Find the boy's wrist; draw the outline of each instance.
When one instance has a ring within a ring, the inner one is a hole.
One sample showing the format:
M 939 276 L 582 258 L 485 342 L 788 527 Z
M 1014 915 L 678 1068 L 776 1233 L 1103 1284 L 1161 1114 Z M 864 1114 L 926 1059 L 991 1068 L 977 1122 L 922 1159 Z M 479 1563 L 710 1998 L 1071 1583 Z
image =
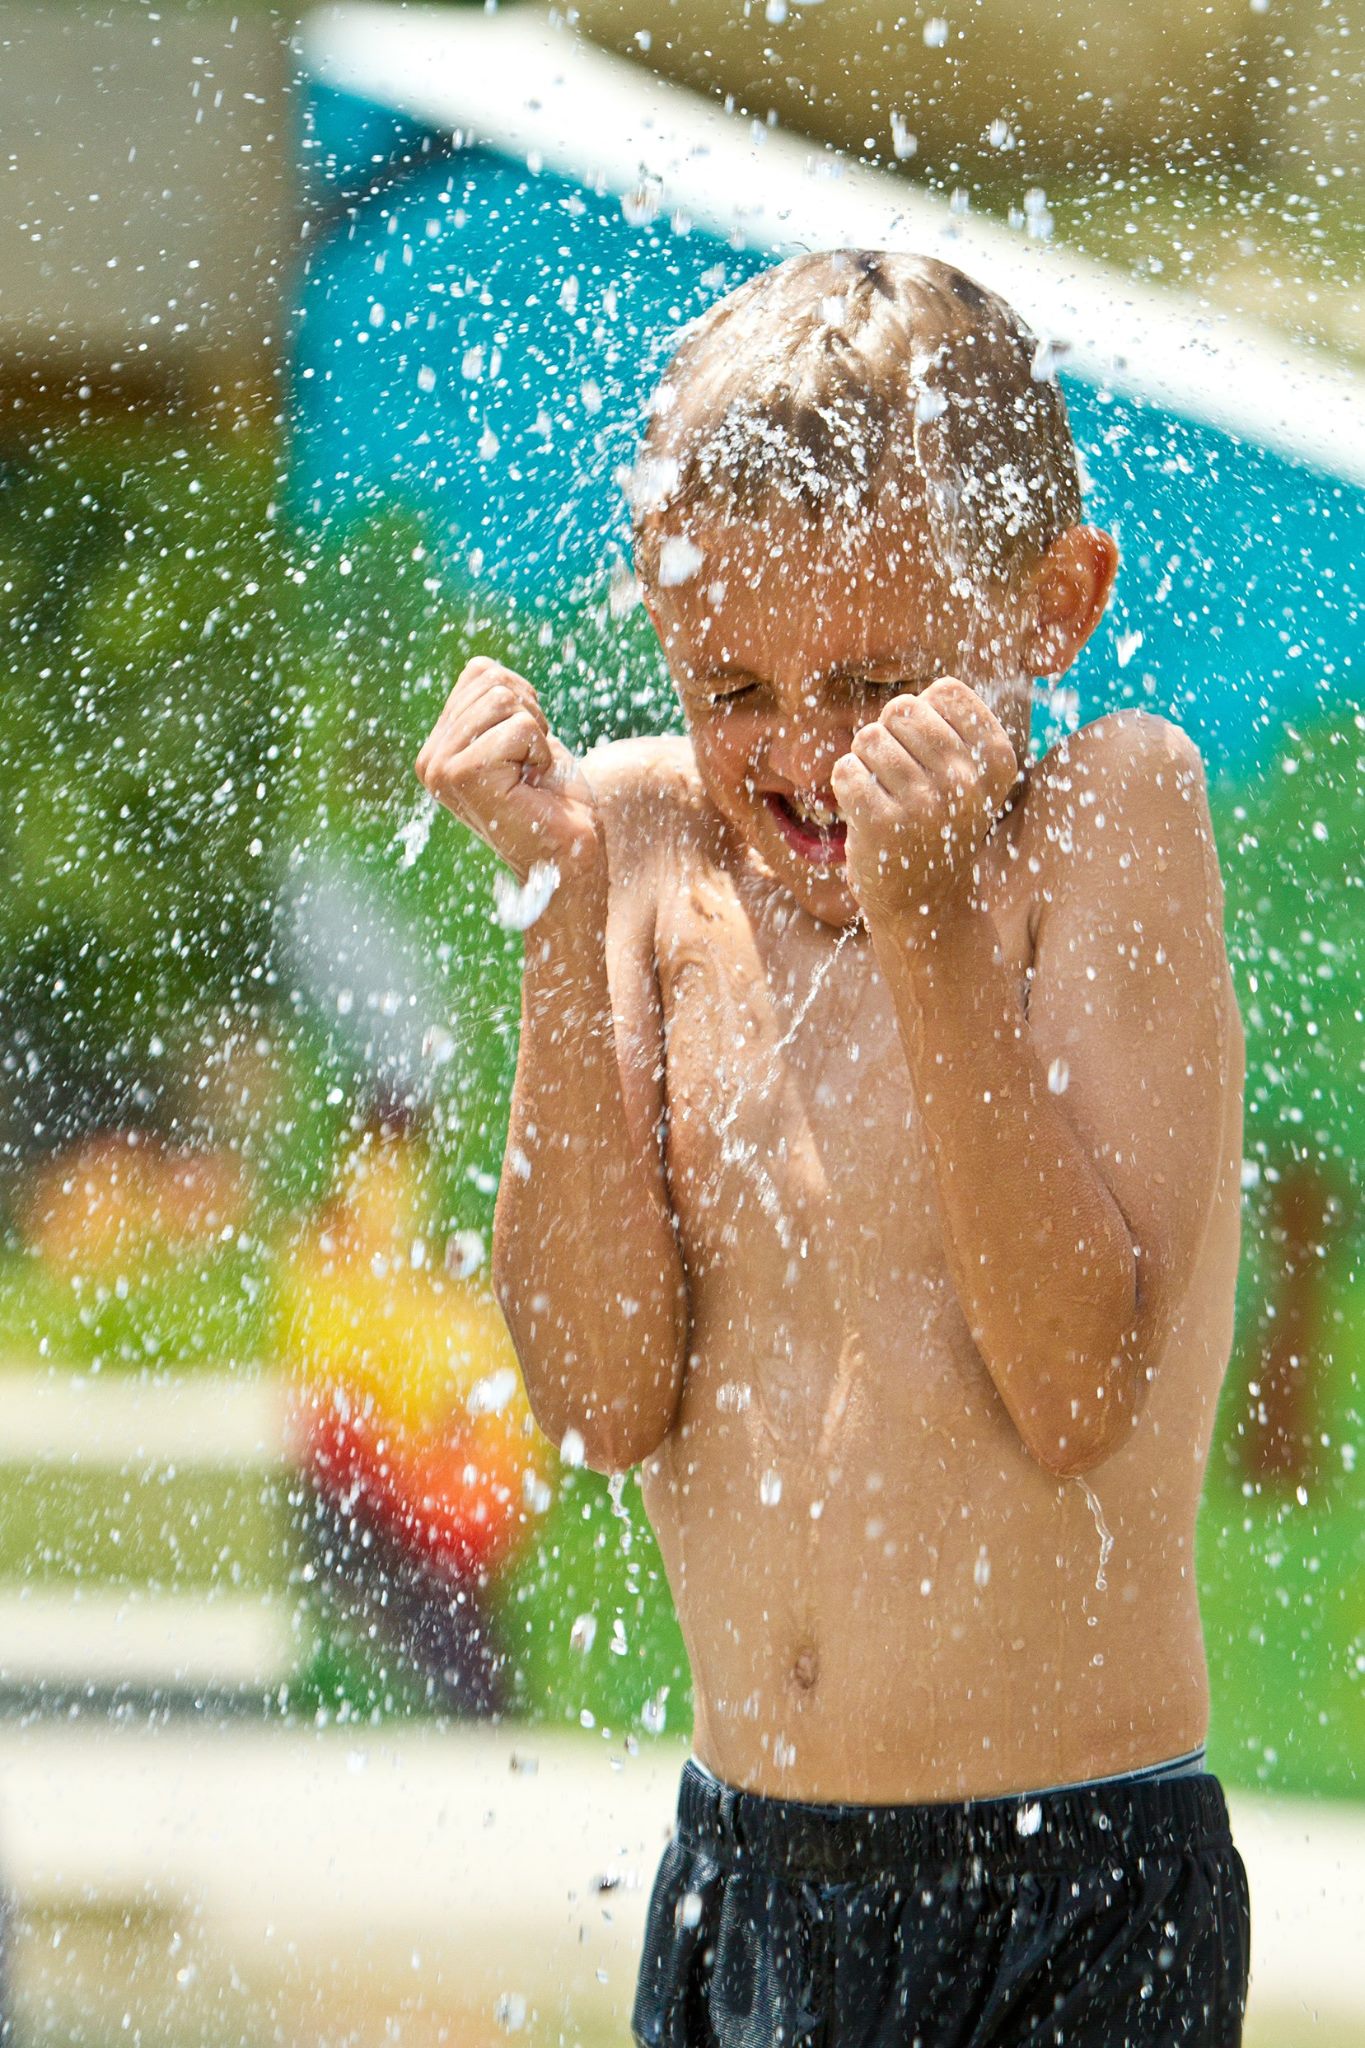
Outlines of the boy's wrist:
M 578 937 L 596 937 L 599 941 L 605 937 L 609 891 L 609 877 L 605 847 L 600 845 L 590 857 L 559 868 L 558 877 L 545 905 L 524 933 L 527 960 L 534 958 L 536 939 L 551 939 L 558 945 Z
M 608 903 L 608 884 L 604 859 L 599 870 L 595 867 L 572 870 L 561 879 L 545 909 L 524 934 L 524 958 L 527 995 L 535 1012 L 548 1003 L 567 1023 L 572 1012 L 582 1008 L 594 1013 L 606 996 L 606 938 Z
M 897 957 L 922 965 L 941 960 L 961 948 L 996 943 L 996 930 L 989 910 L 980 902 L 970 880 L 930 903 L 910 903 L 892 912 L 880 912 L 867 920 L 874 942 L 892 949 Z

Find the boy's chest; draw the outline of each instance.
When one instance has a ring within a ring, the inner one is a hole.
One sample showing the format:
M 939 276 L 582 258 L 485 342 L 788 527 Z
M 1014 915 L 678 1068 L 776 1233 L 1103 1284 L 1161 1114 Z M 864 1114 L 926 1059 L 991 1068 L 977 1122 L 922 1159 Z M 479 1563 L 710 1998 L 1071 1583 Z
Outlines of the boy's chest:
M 844 937 L 790 910 L 789 899 L 714 868 L 686 879 L 660 911 L 657 953 L 664 1011 L 668 1173 L 673 1204 L 693 1274 L 742 1249 L 756 1276 L 767 1253 L 792 1286 L 821 1272 L 844 1276 L 859 1290 L 942 1270 L 942 1244 L 915 1088 L 890 996 L 863 929 Z M 1027 903 L 1019 916 L 1001 899 L 1001 937 L 1023 985 L 1029 955 Z

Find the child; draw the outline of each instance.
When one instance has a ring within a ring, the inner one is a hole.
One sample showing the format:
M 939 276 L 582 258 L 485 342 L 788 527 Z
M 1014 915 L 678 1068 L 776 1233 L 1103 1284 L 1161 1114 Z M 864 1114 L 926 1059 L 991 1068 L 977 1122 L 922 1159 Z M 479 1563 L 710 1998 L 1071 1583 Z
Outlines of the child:
M 1046 356 L 999 299 L 939 262 L 842 251 L 797 257 L 750 280 L 688 330 L 655 399 L 632 496 L 640 580 L 682 701 L 688 737 L 622 741 L 575 763 L 553 737 L 531 684 L 486 659 L 467 667 L 416 764 L 422 782 L 510 864 L 558 885 L 527 937 L 521 1048 L 495 1238 L 494 1277 L 540 1425 L 604 1472 L 639 1464 L 695 1678 L 694 1749 L 652 1899 L 633 2030 L 647 2044 L 1229 2044 L 1239 2041 L 1247 1975 L 1248 1898 L 1219 1783 L 1202 1769 L 1208 1695 L 1192 1558 L 1196 1505 L 1230 1339 L 1240 1215 L 1242 1036 L 1224 950 L 1219 877 L 1198 751 L 1174 725 L 1140 712 L 1110 714 L 1029 763 L 1031 679 L 1065 672 L 1105 611 L 1117 546 L 1081 520 L 1075 452 Z

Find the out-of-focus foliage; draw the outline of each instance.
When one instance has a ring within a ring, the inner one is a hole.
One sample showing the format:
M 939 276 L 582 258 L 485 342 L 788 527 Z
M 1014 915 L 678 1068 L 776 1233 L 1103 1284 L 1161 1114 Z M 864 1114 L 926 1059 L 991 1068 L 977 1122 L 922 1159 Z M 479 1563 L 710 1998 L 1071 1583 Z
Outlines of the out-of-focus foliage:
M 269 1366 L 336 1377 L 383 1423 L 382 1378 L 407 1418 L 406 1340 L 388 1327 L 397 1285 L 352 1260 L 359 1305 L 319 1270 L 344 1236 L 356 1171 L 384 1114 L 429 1133 L 402 1146 L 411 1169 L 400 1280 L 461 1297 L 439 1272 L 453 1232 L 476 1271 L 487 1250 L 515 1054 L 521 941 L 493 921 L 492 857 L 429 803 L 412 775 L 417 750 L 466 659 L 490 650 L 536 677 L 571 739 L 628 729 L 658 706 L 658 667 L 637 615 L 623 626 L 606 605 L 492 605 L 442 575 L 417 511 L 385 504 L 318 542 L 302 542 L 276 514 L 278 449 L 272 439 L 145 421 L 72 431 L 0 461 L 1 594 L 9 673 L 0 805 L 8 886 L 0 910 L 0 1178 L 10 1245 L 0 1255 L 6 1357 L 106 1372 Z M 449 1703 L 423 1674 L 422 1653 L 447 1654 L 427 1623 L 459 1594 L 495 1614 L 497 1696 L 530 1716 L 576 1720 L 589 1697 L 628 1727 L 664 1687 L 686 1705 L 686 1669 L 652 1537 L 636 1510 L 633 1564 L 619 1588 L 600 1536 L 622 1537 L 598 1476 L 578 1471 L 561 1493 L 537 1476 L 548 1447 L 513 1448 L 525 1410 L 500 1400 L 506 1338 L 454 1344 L 492 1408 L 476 1419 L 478 1479 L 437 1417 L 378 1444 L 376 1502 L 397 1506 L 391 1570 L 376 1577 L 374 1545 L 387 1531 L 313 1513 L 326 1494 L 310 1465 L 292 1517 L 306 1556 L 338 1540 L 337 1563 L 381 1603 L 328 1606 L 312 1659 L 281 1696 L 289 1711 L 353 1717 Z M 68 1478 L 10 1473 L 0 1514 L 0 1574 L 204 1591 L 225 1571 L 236 1586 L 282 1587 L 300 1552 L 285 1540 L 285 1474 L 226 1485 L 200 1472 L 136 1486 L 103 1471 Z M 470 1536 L 512 1503 L 538 1543 L 498 1581 Z M 569 1646 L 573 1615 L 612 1603 L 594 1655 Z M 407 1601 L 406 1628 L 375 1637 L 371 1615 Z M 429 1582 L 421 1573 L 432 1530 L 454 1559 Z M 304 1342 L 330 1318 L 345 1324 L 320 1360 Z M 408 1003 L 423 1003 L 426 1030 L 394 1038 Z M 435 1371 L 459 1330 L 426 1332 Z M 596 687 L 596 662 L 640 687 Z M 329 979 L 339 926 L 352 952 Z
M 285 1202 L 322 1189 L 341 1130 L 340 1108 L 364 1051 L 353 1029 L 337 1036 L 300 980 L 284 912 L 310 854 L 344 863 L 356 886 L 391 907 L 444 990 L 466 1059 L 452 1061 L 448 1085 L 461 1102 L 458 1158 L 447 1162 L 469 1195 L 472 1223 L 489 1217 L 487 1179 L 501 1155 L 495 1118 L 515 1015 L 519 944 L 491 923 L 491 857 L 441 817 L 421 858 L 405 862 L 399 832 L 426 803 L 412 775 L 416 751 L 466 658 L 488 648 L 546 681 L 591 663 L 606 612 L 519 618 L 436 574 L 418 513 L 389 505 L 308 547 L 286 534 L 277 515 L 274 444 L 142 420 L 134 427 L 75 432 L 0 460 L 0 624 L 7 650 L 7 744 L 0 762 L 0 829 L 7 886 L 0 904 L 0 1030 L 5 1060 L 0 1139 L 4 1163 L 104 1126 L 150 1123 L 185 1143 L 227 1141 Z
M 248 1008 L 267 969 L 271 933 L 264 830 L 291 798 L 293 761 L 280 683 L 287 615 L 287 562 L 269 527 L 270 465 L 235 449 L 146 424 L 133 433 L 76 439 L 0 465 L 7 743 L 0 769 L 0 819 L 7 886 L 0 904 L 8 1144 L 52 1144 L 78 1118 L 119 1117 L 151 1106 L 170 1031 L 192 1028 L 216 1000 Z
M 1365 1674 L 1364 1536 L 1359 1507 L 1365 1308 L 1361 1279 L 1365 1224 L 1361 1161 L 1365 1156 L 1365 968 L 1360 943 L 1365 844 L 1358 791 L 1365 766 L 1365 718 L 1348 701 L 1336 717 L 1284 732 L 1280 753 L 1261 774 L 1214 790 L 1214 815 L 1225 881 L 1229 953 L 1246 1033 L 1243 1248 L 1235 1342 L 1201 1523 L 1200 1584 L 1215 1701 L 1214 1732 L 1221 1767 L 1236 1780 L 1355 1796 Z

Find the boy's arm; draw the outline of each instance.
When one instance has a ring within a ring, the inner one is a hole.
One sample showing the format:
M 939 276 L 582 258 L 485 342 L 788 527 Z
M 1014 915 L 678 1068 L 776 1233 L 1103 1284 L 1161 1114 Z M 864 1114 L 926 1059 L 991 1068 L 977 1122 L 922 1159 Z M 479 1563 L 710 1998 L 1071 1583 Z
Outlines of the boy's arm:
M 1198 753 L 1179 729 L 1147 716 L 1118 715 L 1078 735 L 1043 790 L 1048 858 L 1028 1009 L 1001 952 L 993 921 L 963 889 L 943 896 L 930 919 L 870 919 L 879 960 L 891 986 L 931 1152 L 950 1270 L 974 1340 L 1028 1449 L 1059 1475 L 1084 1471 L 1112 1453 L 1125 1435 L 1195 1268 L 1216 1187 L 1235 1010 L 1223 943 L 1220 884 Z
M 687 1327 L 685 1280 L 667 1195 L 662 1156 L 663 1088 L 662 1018 L 654 961 L 653 841 L 657 836 L 657 803 L 649 804 L 647 747 L 623 742 L 583 764 L 605 827 L 607 867 L 566 879 L 526 936 L 520 1049 L 494 1234 L 493 1269 L 497 1294 L 517 1349 L 533 1411 L 543 1430 L 558 1442 L 571 1428 L 581 1434 L 587 1464 L 602 1471 L 623 1470 L 654 1451 L 673 1419 L 682 1379 Z

